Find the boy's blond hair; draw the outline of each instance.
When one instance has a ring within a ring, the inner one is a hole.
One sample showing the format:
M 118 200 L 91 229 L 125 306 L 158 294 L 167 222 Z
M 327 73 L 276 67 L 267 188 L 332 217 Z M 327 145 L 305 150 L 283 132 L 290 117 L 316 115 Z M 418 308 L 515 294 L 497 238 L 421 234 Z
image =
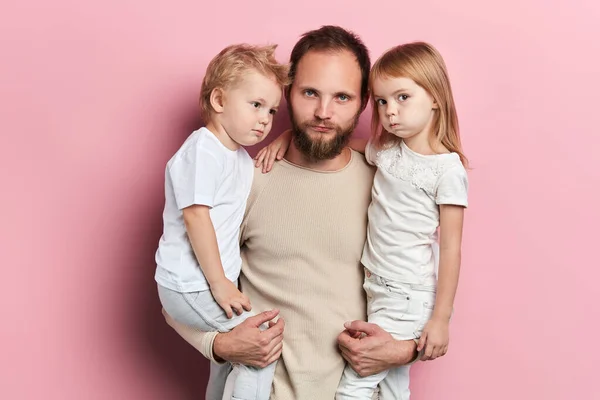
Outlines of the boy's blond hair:
M 201 116 L 205 123 L 209 122 L 212 112 L 214 111 L 210 102 L 210 97 L 213 90 L 217 88 L 226 89 L 236 84 L 243 77 L 246 72 L 254 70 L 270 78 L 283 87 L 289 83 L 288 72 L 289 70 L 287 65 L 281 64 L 275 59 L 274 54 L 277 45 L 260 46 L 245 44 L 235 44 L 225 48 L 211 60 L 207 68 L 205 76 L 202 83 L 200 97 Z

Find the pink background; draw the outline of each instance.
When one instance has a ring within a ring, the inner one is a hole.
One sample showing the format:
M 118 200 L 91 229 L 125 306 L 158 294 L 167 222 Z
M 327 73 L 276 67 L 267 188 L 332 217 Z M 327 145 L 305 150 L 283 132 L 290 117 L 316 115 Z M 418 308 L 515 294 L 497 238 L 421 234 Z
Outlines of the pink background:
M 370 48 L 373 60 L 392 45 L 419 39 L 431 41 L 445 56 L 454 86 L 465 149 L 472 162 L 470 203 L 465 228 L 463 272 L 453 321 L 450 353 L 443 359 L 413 368 L 414 400 L 598 399 L 599 327 L 595 290 L 600 274 L 597 256 L 600 192 L 600 169 L 595 161 L 600 143 L 598 126 L 600 7 L 596 1 L 506 1 L 366 2 L 351 6 L 347 0 L 301 0 L 295 10 L 288 1 L 222 2 L 140 0 L 97 2 L 58 0 L 47 2 L 23 0 L 3 3 L 0 15 L 1 169 L 2 328 L 0 332 L 0 399 L 202 399 L 208 364 L 163 324 L 153 281 L 154 253 L 161 230 L 164 164 L 198 123 L 196 100 L 204 69 L 213 54 L 232 42 L 279 42 L 278 57 L 285 62 L 300 33 L 331 22 L 357 31 Z M 365 135 L 369 114 L 364 114 L 358 133 Z M 286 126 L 284 114 L 280 114 L 277 131 Z

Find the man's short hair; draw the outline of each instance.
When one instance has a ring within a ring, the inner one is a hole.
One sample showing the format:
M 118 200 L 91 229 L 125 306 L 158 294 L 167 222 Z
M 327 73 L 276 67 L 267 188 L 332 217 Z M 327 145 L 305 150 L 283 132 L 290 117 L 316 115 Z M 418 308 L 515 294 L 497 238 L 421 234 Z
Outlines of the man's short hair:
M 274 79 L 275 82 L 283 87 L 287 85 L 289 81 L 288 74 L 288 66 L 280 63 L 275 59 L 274 54 L 277 45 L 259 46 L 244 44 L 235 44 L 225 48 L 211 60 L 207 68 L 205 76 L 202 83 L 200 97 L 201 116 L 206 124 L 209 120 L 212 112 L 214 111 L 210 103 L 210 97 L 213 90 L 217 88 L 227 89 L 240 81 L 246 72 L 251 71 L 256 71 L 267 77 Z
M 338 26 L 327 25 L 315 30 L 304 33 L 291 52 L 289 70 L 290 84 L 294 81 L 298 64 L 303 56 L 310 51 L 348 51 L 355 56 L 361 70 L 361 109 L 365 107 L 369 99 L 369 87 L 368 83 L 371 64 L 368 50 L 360 38 L 352 32 Z M 286 87 L 286 99 L 289 104 L 289 91 L 290 87 Z

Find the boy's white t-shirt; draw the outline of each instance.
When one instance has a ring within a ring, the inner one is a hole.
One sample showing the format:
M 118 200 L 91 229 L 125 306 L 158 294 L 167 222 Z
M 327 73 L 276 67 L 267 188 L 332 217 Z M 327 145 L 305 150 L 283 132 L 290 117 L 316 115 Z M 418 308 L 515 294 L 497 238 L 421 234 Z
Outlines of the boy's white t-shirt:
M 368 222 L 367 237 L 361 261 L 364 266 L 376 274 L 394 281 L 430 286 L 435 286 L 437 281 L 438 255 L 437 231 L 439 224 L 439 205 L 446 204 L 467 207 L 468 180 L 466 171 L 456 153 L 429 155 L 421 155 L 411 150 L 404 142 L 378 151 L 370 140 L 365 151 L 366 158 L 369 163 L 377 166 L 377 171 L 374 178 L 371 203 L 368 210 Z
M 163 215 L 164 230 L 155 257 L 157 265 L 155 276 L 157 283 L 169 289 L 181 292 L 189 292 L 207 290 L 209 286 L 197 260 L 188 238 L 182 210 L 193 205 L 205 205 L 210 207 L 209 213 L 215 230 L 220 256 L 225 275 L 229 280 L 234 281 L 238 278 L 241 267 L 239 240 L 240 227 L 243 217 L 252 182 L 254 169 L 252 159 L 243 147 L 235 151 L 227 148 L 207 128 L 200 128 L 189 136 L 181 147 L 167 163 L 165 175 L 165 205 Z

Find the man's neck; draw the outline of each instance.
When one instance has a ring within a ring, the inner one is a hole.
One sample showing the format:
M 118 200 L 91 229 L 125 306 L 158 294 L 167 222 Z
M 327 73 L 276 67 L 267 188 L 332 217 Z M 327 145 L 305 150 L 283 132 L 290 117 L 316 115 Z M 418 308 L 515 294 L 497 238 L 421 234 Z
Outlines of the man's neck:
M 345 147 L 340 154 L 331 159 L 315 161 L 309 159 L 297 149 L 293 141 L 292 141 L 284 157 L 288 161 L 294 164 L 307 168 L 319 171 L 337 171 L 342 169 L 351 161 L 351 151 L 349 147 Z

